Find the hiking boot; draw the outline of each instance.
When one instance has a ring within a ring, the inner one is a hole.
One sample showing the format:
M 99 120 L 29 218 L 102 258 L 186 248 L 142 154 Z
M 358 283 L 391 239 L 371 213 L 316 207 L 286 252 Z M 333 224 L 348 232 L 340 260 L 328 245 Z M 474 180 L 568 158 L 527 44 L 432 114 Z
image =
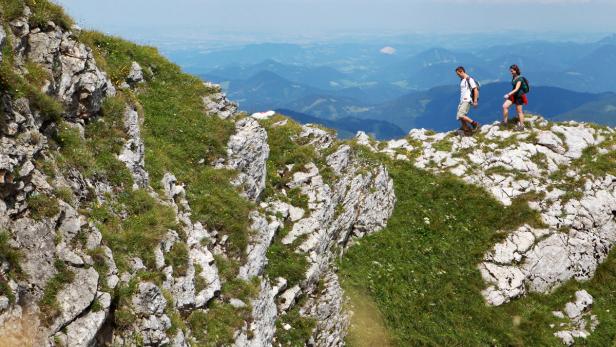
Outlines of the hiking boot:
M 518 124 L 515 128 L 516 131 L 524 131 L 525 129 L 524 125 L 522 124 Z
M 480 125 L 479 122 L 475 121 L 474 120 L 471 124 L 473 128 L 472 127 L 472 132 L 474 133 L 478 131 L 480 129 Z

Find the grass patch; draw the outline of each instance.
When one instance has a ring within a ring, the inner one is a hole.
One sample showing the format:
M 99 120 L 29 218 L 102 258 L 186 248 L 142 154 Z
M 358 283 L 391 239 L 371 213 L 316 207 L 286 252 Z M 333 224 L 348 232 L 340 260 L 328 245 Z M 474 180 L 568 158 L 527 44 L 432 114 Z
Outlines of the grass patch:
M 31 195 L 27 198 L 27 202 L 31 216 L 35 220 L 39 221 L 45 218 L 51 218 L 55 216 L 60 212 L 59 203 L 55 197 L 37 193 Z
M 270 154 L 267 163 L 267 171 L 266 186 L 263 198 L 274 197 L 279 190 L 286 189 L 286 184 L 290 182 L 294 173 L 303 170 L 306 164 L 312 163 L 316 161 L 317 157 L 314 147 L 300 142 L 298 143 L 299 135 L 302 130 L 301 125 L 286 117 L 280 115 L 276 115 L 268 120 L 261 121 L 261 124 L 266 128 L 268 135 L 268 142 L 270 149 Z M 277 123 L 286 120 L 286 124 L 274 126 Z M 292 170 L 287 169 L 286 165 L 294 165 Z
M 222 287 L 221 291 L 224 296 L 228 298 L 235 298 L 247 302 L 251 299 L 255 298 L 258 295 L 260 287 L 259 279 L 257 277 L 253 277 L 252 281 L 247 281 L 235 278 L 225 282 Z
M 120 96 L 106 98 L 101 109 L 101 118 L 91 122 L 86 125 L 83 139 L 78 129 L 66 122 L 60 122 L 53 138 L 54 144 L 59 149 L 56 153 L 56 160 L 60 169 L 65 173 L 72 168 L 79 170 L 86 178 L 94 178 L 107 181 L 115 186 L 124 187 L 132 187 L 132 176 L 126 165 L 116 158 L 120 152 L 127 137 L 123 125 L 123 117 L 126 107 L 125 97 Z
M 235 309 L 229 304 L 212 301 L 207 311 L 197 310 L 193 311 L 187 319 L 188 324 L 191 328 L 193 332 L 193 336 L 196 341 L 198 346 L 214 346 L 231 345 L 234 341 L 234 333 L 243 326 L 244 322 L 248 317 L 250 312 L 248 307 L 241 309 Z
M 170 207 L 159 205 L 155 199 L 144 190 L 137 190 L 133 191 L 127 191 L 119 194 L 117 203 L 96 206 L 89 212 L 89 216 L 98 226 L 103 236 L 104 242 L 112 249 L 116 263 L 120 272 L 125 271 L 129 268 L 129 260 L 133 257 L 138 257 L 143 260 L 145 266 L 149 269 L 155 269 L 155 260 L 153 250 L 163 238 L 169 229 L 177 228 L 175 213 Z M 126 215 L 125 219 L 119 216 Z
M 451 152 L 453 147 L 453 143 L 450 137 L 455 136 L 453 133 L 443 139 L 439 141 L 432 144 L 432 148 L 438 151 L 449 152 Z
M 299 347 L 307 345 L 308 342 L 316 325 L 316 321 L 314 319 L 300 315 L 299 310 L 301 305 L 298 304 L 288 312 L 280 315 L 276 321 L 276 341 L 283 346 L 288 346 Z M 285 331 L 284 326 L 288 324 L 293 328 Z
M 169 252 L 165 254 L 165 263 L 173 267 L 174 278 L 175 277 L 185 276 L 188 268 L 189 258 L 188 248 L 184 242 L 176 242 L 173 246 Z
M 505 236 L 498 230 L 512 230 L 525 223 L 540 226 L 539 214 L 530 209 L 523 198 L 518 199 L 509 207 L 505 207 L 480 188 L 468 185 L 451 176 L 436 176 L 414 168 L 410 164 L 397 162 L 389 168 L 394 180 L 398 203 L 386 229 L 362 240 L 350 249 L 340 263 L 340 275 L 345 288 L 366 293 L 376 304 L 383 317 L 394 344 L 402 346 L 411 345 L 554 345 L 556 340 L 546 328 L 550 313 L 543 305 L 534 306 L 523 300 L 497 308 L 488 307 L 480 294 L 485 285 L 476 267 L 481 261 L 485 252 Z M 513 316 L 520 316 L 521 325 L 515 326 Z M 544 329 L 529 329 L 533 324 Z M 549 310 L 562 308 L 550 306 Z
M 266 269 L 266 273 L 270 279 L 274 279 L 280 277 L 287 279 L 287 284 L 289 288 L 299 283 L 305 278 L 305 274 L 307 270 L 308 264 L 306 259 L 306 255 L 294 252 L 294 245 L 284 245 L 281 241 L 285 233 L 280 233 L 268 249 L 267 254 L 268 263 Z
M 24 6 L 28 6 L 31 10 L 32 14 L 29 19 L 29 24 L 31 28 L 40 27 L 46 27 L 48 21 L 52 21 L 66 30 L 70 28 L 74 23 L 72 19 L 65 13 L 61 6 L 58 5 L 46 0 L 0 0 L 0 8 L 2 13 L 2 17 L 7 21 L 11 21 L 23 15 Z

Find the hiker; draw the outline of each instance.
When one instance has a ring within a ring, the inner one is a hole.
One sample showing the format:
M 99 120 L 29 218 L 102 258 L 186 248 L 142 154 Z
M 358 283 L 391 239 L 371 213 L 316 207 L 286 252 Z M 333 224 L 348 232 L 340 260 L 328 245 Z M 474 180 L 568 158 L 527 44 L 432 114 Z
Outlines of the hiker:
M 518 123 L 515 128 L 515 130 L 522 131 L 524 130 L 524 122 L 523 105 L 528 105 L 528 102 L 525 91 L 528 91 L 528 82 L 521 74 L 519 67 L 515 64 L 510 66 L 510 71 L 512 75 L 512 84 L 513 88 L 512 91 L 504 95 L 505 101 L 503 105 L 503 120 L 502 125 L 506 127 L 508 123 L 509 107 L 515 103 L 516 107 L 518 118 Z
M 460 121 L 461 125 L 460 130 L 462 130 L 465 134 L 472 131 L 473 132 L 479 129 L 479 123 L 469 118 L 468 114 L 469 114 L 471 105 L 476 108 L 478 104 L 479 91 L 479 87 L 476 81 L 466 73 L 465 68 L 460 66 L 455 69 L 456 73 L 461 80 L 460 85 L 461 94 L 460 98 L 460 102 L 458 106 L 456 118 Z

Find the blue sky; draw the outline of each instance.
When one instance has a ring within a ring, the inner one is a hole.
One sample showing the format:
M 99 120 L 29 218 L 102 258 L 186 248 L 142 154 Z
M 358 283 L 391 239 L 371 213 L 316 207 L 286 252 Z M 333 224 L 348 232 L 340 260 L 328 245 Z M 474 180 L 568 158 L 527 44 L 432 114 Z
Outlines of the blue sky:
M 323 37 L 341 33 L 360 33 L 372 35 L 380 35 L 392 33 L 432 33 L 487 32 L 518 30 L 545 32 L 616 32 L 616 0 L 403 0 L 177 0 L 57 0 L 82 26 L 129 37 L 140 36 L 152 39 L 166 30 L 172 30 L 177 33 L 195 36 L 217 33 L 233 33 L 251 35 L 255 37 L 273 35 L 292 37 L 306 36 Z

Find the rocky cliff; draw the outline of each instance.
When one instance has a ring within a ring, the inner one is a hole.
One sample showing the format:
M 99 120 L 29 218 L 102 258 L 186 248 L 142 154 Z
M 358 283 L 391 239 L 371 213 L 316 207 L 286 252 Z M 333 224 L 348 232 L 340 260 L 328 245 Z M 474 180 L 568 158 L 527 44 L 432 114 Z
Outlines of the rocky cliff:
M 17 2 L 3 2 L 0 36 L 2 66 L 0 170 L 1 176 L 0 233 L 0 322 L 3 344 L 64 346 L 121 345 L 234 345 L 310 344 L 335 346 L 343 344 L 348 318 L 333 261 L 356 239 L 383 228 L 395 204 L 392 180 L 383 164 L 362 158 L 351 144 L 340 143 L 330 132 L 314 126 L 301 126 L 281 116 L 254 118 L 242 113 L 214 86 L 185 75 L 151 49 L 71 27 L 59 9 L 43 1 L 26 7 Z M 51 15 L 41 22 L 40 12 Z

